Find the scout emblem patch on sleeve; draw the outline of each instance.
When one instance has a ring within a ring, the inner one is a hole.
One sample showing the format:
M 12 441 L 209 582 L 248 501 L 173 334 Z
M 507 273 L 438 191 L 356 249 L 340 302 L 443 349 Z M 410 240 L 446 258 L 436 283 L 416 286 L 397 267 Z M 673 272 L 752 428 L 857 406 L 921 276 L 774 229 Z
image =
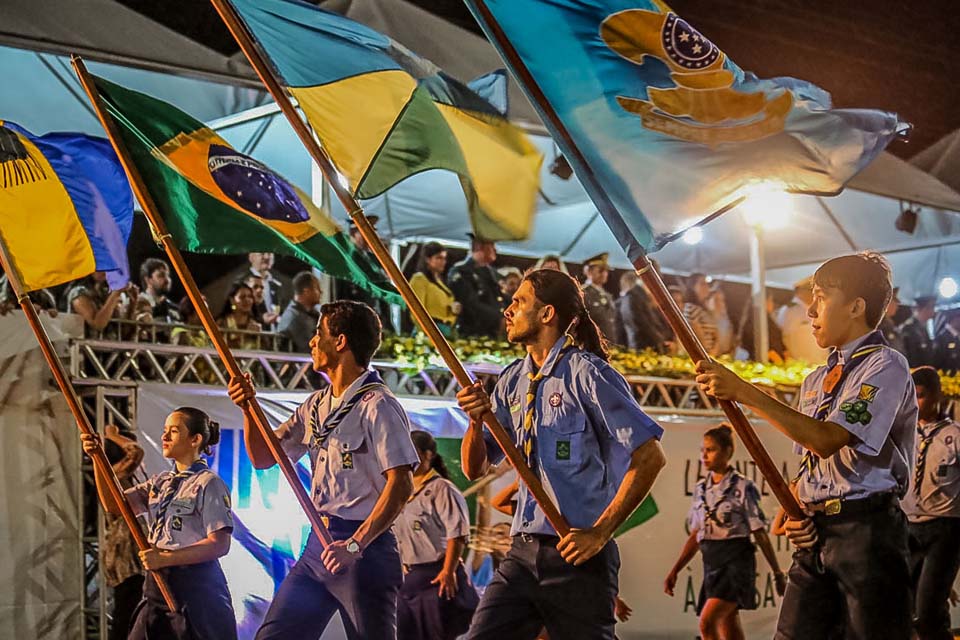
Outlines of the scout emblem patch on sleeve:
M 840 410 L 849 424 L 855 424 L 859 423 L 866 426 L 872 419 L 872 415 L 869 411 L 867 401 L 862 400 L 858 400 L 854 402 L 845 402 L 840 405 Z
M 571 456 L 571 445 L 569 440 L 558 440 L 556 443 L 556 460 L 570 460 Z
M 342 469 L 354 469 L 353 453 L 348 451 L 342 453 Z
M 861 384 L 858 396 L 858 399 L 869 403 L 875 399 L 879 388 L 875 386 L 867 384 Z
M 556 408 L 560 406 L 562 402 L 562 394 L 558 392 L 554 392 L 549 398 L 549 403 L 552 407 Z
M 182 519 L 178 516 L 172 516 L 170 523 L 170 528 L 175 531 L 182 531 Z
M 231 508 L 231 499 L 229 495 L 224 495 L 223 497 L 223 501 L 226 508 L 229 509 Z

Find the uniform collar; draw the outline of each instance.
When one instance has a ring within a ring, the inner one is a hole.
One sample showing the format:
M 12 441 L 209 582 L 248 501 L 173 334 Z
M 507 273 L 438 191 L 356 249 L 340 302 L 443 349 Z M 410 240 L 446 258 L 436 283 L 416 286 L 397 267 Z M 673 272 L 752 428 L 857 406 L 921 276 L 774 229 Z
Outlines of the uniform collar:
M 440 477 L 439 473 L 434 469 L 430 469 L 425 475 L 419 478 L 414 476 L 414 482 L 413 491 L 408 501 L 412 501 L 424 488 L 429 483 L 436 478 Z
M 869 337 L 874 334 L 878 330 L 873 330 L 843 345 L 839 350 L 839 364 L 843 364 L 849 361 L 850 358 L 859 346 Z
M 933 433 L 943 427 L 949 425 L 952 421 L 952 419 L 948 417 L 935 422 L 924 425 L 917 424 L 918 431 L 923 437 Z
M 551 375 L 553 370 L 561 358 L 565 350 L 568 335 L 564 334 L 557 340 L 548 353 L 540 369 L 543 378 Z M 525 373 L 536 375 L 536 369 L 531 355 L 529 354 L 525 357 L 523 368 Z
M 357 389 L 365 383 L 373 370 L 367 369 L 362 373 L 345 389 L 343 394 L 337 399 L 341 400 L 350 398 L 355 393 Z M 332 385 L 328 385 L 327 389 L 329 390 L 328 397 L 331 401 L 334 397 L 332 390 Z
M 738 473 L 735 467 L 731 466 L 723 476 L 719 482 L 714 482 L 712 472 L 708 472 L 705 481 L 705 488 L 711 488 L 717 486 L 724 486 L 730 483 Z

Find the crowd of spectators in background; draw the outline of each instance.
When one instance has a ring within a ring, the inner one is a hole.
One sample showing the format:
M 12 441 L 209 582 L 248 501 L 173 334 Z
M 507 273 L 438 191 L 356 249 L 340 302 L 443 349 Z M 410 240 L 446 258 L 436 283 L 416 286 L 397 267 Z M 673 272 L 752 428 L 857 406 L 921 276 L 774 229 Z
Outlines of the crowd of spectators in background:
M 204 298 L 232 348 L 244 350 L 276 349 L 308 353 L 324 294 L 318 273 L 305 269 L 291 278 L 275 270 L 272 253 L 249 253 L 245 263 L 206 289 Z M 111 292 L 102 272 L 62 287 L 60 302 L 46 289 L 28 294 L 35 307 L 54 316 L 60 310 L 82 316 L 89 336 L 112 340 L 150 340 L 200 348 L 210 345 L 197 310 L 186 296 L 178 302 L 170 298 L 173 282 L 169 264 L 153 256 L 139 264 L 138 281 Z M 755 348 L 755 315 L 749 296 L 734 309 L 728 304 L 728 291 L 735 287 L 699 272 L 683 276 L 664 275 L 670 295 L 709 354 L 740 359 L 781 361 L 794 359 L 813 364 L 825 363 L 827 352 L 816 344 L 807 310 L 813 300 L 813 284 L 810 276 L 794 284 L 792 300 L 778 306 L 771 291 L 766 300 L 769 353 L 757 354 Z M 526 272 L 514 265 L 495 267 L 498 258 L 495 243 L 471 235 L 467 257 L 450 267 L 447 248 L 435 241 L 422 244 L 409 284 L 446 337 L 504 339 L 504 313 Z M 610 343 L 637 351 L 648 350 L 664 354 L 682 353 L 673 333 L 637 274 L 629 270 L 621 272 L 614 291 L 607 253 L 587 258 L 582 267 L 581 281 L 587 309 Z M 903 307 L 896 290 L 880 327 L 890 345 L 904 353 L 911 366 L 931 365 L 945 371 L 960 371 L 960 309 L 937 313 L 935 296 L 919 296 L 911 309 Z M 329 297 L 362 301 L 377 309 L 386 333 L 416 330 L 407 318 L 395 328 L 389 305 L 353 283 L 336 281 Z M 570 273 L 561 256 L 547 254 L 525 270 L 552 269 Z M 0 315 L 18 307 L 5 276 L 0 282 Z M 361 235 L 351 225 L 350 236 L 375 269 L 380 269 Z

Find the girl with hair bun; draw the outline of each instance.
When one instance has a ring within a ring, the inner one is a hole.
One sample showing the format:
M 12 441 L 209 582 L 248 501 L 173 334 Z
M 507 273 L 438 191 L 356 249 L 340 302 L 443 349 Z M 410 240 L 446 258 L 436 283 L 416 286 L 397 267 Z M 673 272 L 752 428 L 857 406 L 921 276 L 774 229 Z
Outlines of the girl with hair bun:
M 125 494 L 135 515 L 146 515 L 147 536 L 152 548 L 139 553 L 141 563 L 148 572 L 141 601 L 133 618 L 129 638 L 135 640 L 158 638 L 189 638 L 193 640 L 233 640 L 237 637 L 235 616 L 227 584 L 218 560 L 229 552 L 233 523 L 230 507 L 230 492 L 221 478 L 211 471 L 201 454 L 211 455 L 211 448 L 220 441 L 219 425 L 200 410 L 192 407 L 180 407 L 167 416 L 161 441 L 164 457 L 175 461 L 172 468 L 126 490 Z M 170 587 L 183 616 L 170 615 L 154 578 L 155 572 L 160 572 Z M 106 488 L 104 479 L 97 473 L 96 482 L 101 502 L 108 513 L 117 514 L 119 509 Z M 100 446 L 95 435 L 81 435 L 83 448 L 89 455 Z
M 756 567 L 755 548 L 750 539 L 751 533 L 763 552 L 774 574 L 778 594 L 782 596 L 786 586 L 786 578 L 780 568 L 766 530 L 767 522 L 759 504 L 760 494 L 755 484 L 743 476 L 730 464 L 734 451 L 733 433 L 730 426 L 723 424 L 705 431 L 701 448 L 701 459 L 706 475 L 696 486 L 688 519 L 690 534 L 677 561 L 665 580 L 664 592 L 673 597 L 679 573 L 693 558 L 699 550 L 703 555 L 704 575 L 697 607 L 700 618 L 700 629 L 703 640 L 742 640 L 744 635 L 739 616 L 739 609 L 756 609 Z
M 453 640 L 467 631 L 479 598 L 464 569 L 461 559 L 470 530 L 466 501 L 452 482 L 443 459 L 437 452 L 436 441 L 427 431 L 411 431 L 411 437 L 420 457 L 420 463 L 413 475 L 414 491 L 394 525 L 405 574 L 398 598 L 398 640 Z

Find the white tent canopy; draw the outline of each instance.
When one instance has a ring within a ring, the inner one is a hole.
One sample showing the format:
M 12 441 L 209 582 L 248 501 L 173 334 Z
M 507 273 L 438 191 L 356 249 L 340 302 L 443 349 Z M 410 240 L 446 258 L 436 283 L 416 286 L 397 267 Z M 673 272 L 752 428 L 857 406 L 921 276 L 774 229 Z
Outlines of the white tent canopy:
M 55 52 L 78 50 L 98 59 L 139 67 L 91 64 L 93 72 L 173 103 L 218 128 L 231 143 L 274 168 L 302 188 L 311 189 L 311 163 L 286 121 L 260 90 L 250 88 L 251 72 L 242 60 L 221 55 L 109 0 L 13 0 L 5 3 L 0 42 Z M 960 195 L 933 177 L 885 152 L 852 182 L 846 192 L 834 198 L 794 197 L 794 212 L 784 228 L 765 232 L 769 281 L 786 285 L 807 274 L 823 259 L 853 250 L 871 249 L 889 252 L 904 299 L 930 292 L 939 276 L 960 272 L 960 250 L 955 257 L 949 245 L 960 241 L 960 222 L 948 211 L 960 211 Z M 13 120 L 36 132 L 71 130 L 102 134 L 63 56 L 0 46 L 0 67 L 5 70 L 6 85 L 17 89 L 0 93 L 0 118 Z M 575 177 L 565 182 L 548 172 L 556 149 L 549 137 L 534 136 L 545 155 L 542 188 L 533 234 L 525 243 L 503 243 L 500 251 L 533 257 L 558 252 L 573 263 L 602 251 L 610 251 L 613 265 L 627 268 L 628 261 Z M 503 66 L 487 41 L 400 0 L 329 0 L 324 4 L 395 38 L 464 81 Z M 460 184 L 454 175 L 437 170 L 416 175 L 365 206 L 385 219 L 381 231 L 398 241 L 432 238 L 464 244 L 469 225 Z M 702 270 L 718 276 L 746 276 L 749 272 L 748 229 L 735 210 L 706 226 L 703 241 L 694 248 L 677 241 L 655 255 L 666 269 L 683 272 Z M 512 85 L 510 116 L 537 131 L 542 131 L 529 104 Z M 920 205 L 920 224 L 912 236 L 896 230 L 893 223 L 907 202 Z M 693 221 L 676 220 L 677 229 Z M 335 215 L 345 218 L 343 210 L 335 207 Z M 232 85 L 209 81 L 228 79 Z

